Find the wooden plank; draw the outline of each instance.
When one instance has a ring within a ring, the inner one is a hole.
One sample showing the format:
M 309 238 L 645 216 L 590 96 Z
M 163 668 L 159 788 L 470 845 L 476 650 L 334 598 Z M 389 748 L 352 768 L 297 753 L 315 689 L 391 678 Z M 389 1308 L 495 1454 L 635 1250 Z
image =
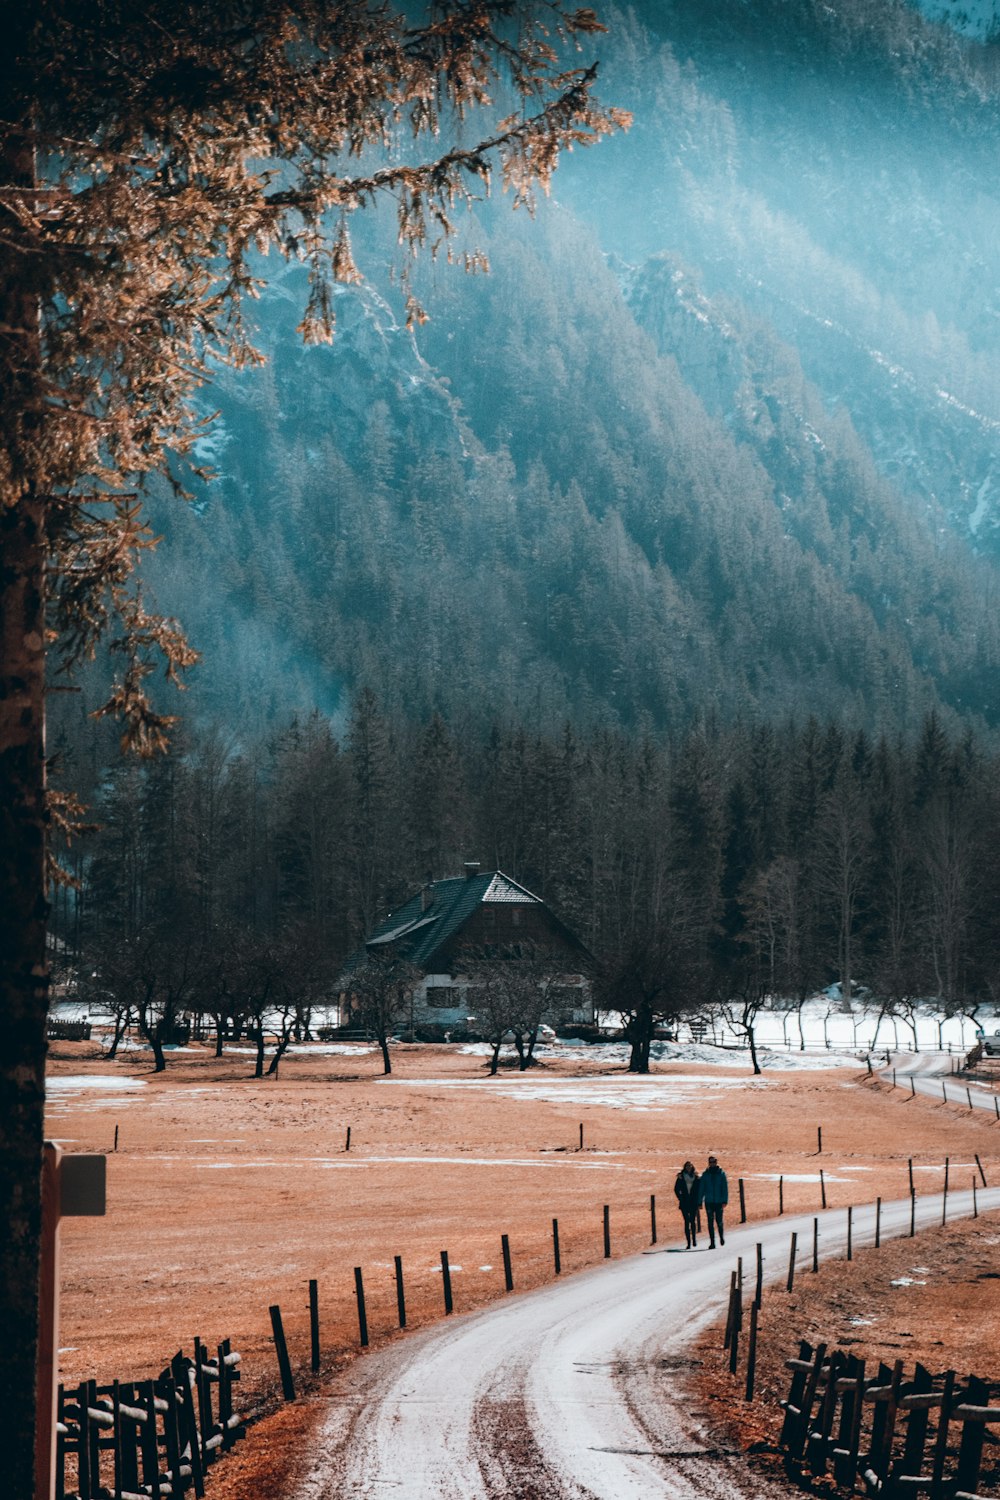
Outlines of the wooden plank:
M 799 1359 L 786 1361 L 786 1366 L 792 1370 L 792 1378 L 785 1407 L 785 1414 L 780 1439 L 781 1446 L 791 1448 L 797 1425 L 801 1417 L 801 1407 L 808 1372 L 812 1369 L 811 1359 L 812 1351 L 811 1345 L 805 1341 L 800 1341 Z
M 826 1350 L 826 1343 L 820 1343 L 815 1349 L 812 1369 L 806 1380 L 806 1384 L 801 1403 L 801 1416 L 791 1449 L 795 1456 L 802 1457 L 811 1421 L 811 1414 L 817 1388 L 822 1371 Z
M 955 1480 L 956 1488 L 960 1490 L 976 1491 L 982 1456 L 984 1428 L 983 1421 L 978 1419 L 966 1420 L 959 1415 L 965 1407 L 983 1410 L 988 1410 L 989 1387 L 977 1377 L 969 1376 L 967 1384 L 966 1399 L 953 1409 L 953 1418 L 963 1421 L 962 1434 Z
M 945 1376 L 933 1457 L 932 1480 L 930 1495 L 932 1500 L 941 1500 L 944 1468 L 946 1457 L 955 1375 L 955 1371 L 948 1371 Z
M 931 1392 L 933 1384 L 932 1376 L 921 1363 L 916 1364 L 910 1393 L 899 1400 L 899 1408 L 907 1413 L 907 1425 L 903 1453 L 893 1472 L 896 1482 L 903 1477 L 917 1476 L 921 1474 L 929 1422 L 930 1408 L 928 1404 L 912 1404 L 912 1397 L 925 1395 Z

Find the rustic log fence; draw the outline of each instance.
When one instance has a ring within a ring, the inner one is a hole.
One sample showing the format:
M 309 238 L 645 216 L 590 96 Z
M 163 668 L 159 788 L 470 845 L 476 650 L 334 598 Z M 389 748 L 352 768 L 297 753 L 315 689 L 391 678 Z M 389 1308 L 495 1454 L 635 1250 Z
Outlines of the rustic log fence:
M 175 1500 L 192 1489 L 196 1497 L 204 1496 L 206 1469 L 245 1434 L 245 1420 L 233 1411 L 233 1386 L 239 1381 L 241 1356 L 225 1340 L 212 1358 L 198 1339 L 191 1359 L 178 1352 L 158 1379 L 100 1385 L 91 1380 L 59 1387 L 56 1435 L 56 1500 Z
M 918 1363 L 912 1375 L 905 1378 L 903 1361 L 879 1365 L 877 1375 L 866 1375 L 866 1363 L 847 1352 L 801 1343 L 798 1357 L 785 1361 L 791 1375 L 780 1442 L 794 1472 L 827 1477 L 838 1488 L 852 1494 L 860 1489 L 869 1496 L 894 1497 L 922 1494 L 933 1500 L 978 1500 L 978 1486 L 988 1484 L 993 1495 L 1000 1473 L 993 1453 L 983 1462 L 987 1445 L 1000 1451 L 1000 1441 L 989 1428 L 1000 1423 L 1000 1406 L 990 1406 L 991 1385 L 971 1375 L 960 1381 L 953 1370 L 934 1376 Z

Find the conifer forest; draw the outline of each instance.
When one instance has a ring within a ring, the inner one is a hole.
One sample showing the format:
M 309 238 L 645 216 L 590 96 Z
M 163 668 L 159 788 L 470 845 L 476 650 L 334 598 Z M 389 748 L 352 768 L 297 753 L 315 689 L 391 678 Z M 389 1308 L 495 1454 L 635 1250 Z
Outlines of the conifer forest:
M 185 984 L 213 988 L 196 955 L 308 950 L 326 976 L 395 902 L 470 858 L 502 868 L 547 900 L 577 929 L 612 983 L 648 948 L 664 1012 L 751 990 L 792 999 L 828 984 L 863 985 L 893 1006 L 934 994 L 950 1007 L 989 1002 L 997 989 L 1000 480 L 1000 206 L 995 167 L 1000 128 L 1000 57 L 993 39 L 931 24 L 916 6 L 871 0 L 829 5 L 678 1 L 602 12 L 600 90 L 633 117 L 592 151 L 567 154 L 533 217 L 483 196 L 457 230 L 456 254 L 489 266 L 478 275 L 424 256 L 409 271 L 412 323 L 392 274 L 396 219 L 373 208 L 352 223 L 353 276 L 333 286 L 334 341 L 305 346 L 296 325 L 307 291 L 304 266 L 261 259 L 255 336 L 266 365 L 219 369 L 197 399 L 207 423 L 195 442 L 186 504 L 153 476 L 147 508 L 161 545 L 141 559 L 144 598 L 179 618 L 200 660 L 183 674 L 187 692 L 157 687 L 156 707 L 180 718 L 167 755 L 145 762 L 120 757 L 114 731 L 87 716 L 113 691 L 114 667 L 96 660 L 49 701 L 54 782 L 81 799 L 97 828 L 59 855 L 79 886 L 56 893 L 55 926 L 67 956 L 183 932 Z

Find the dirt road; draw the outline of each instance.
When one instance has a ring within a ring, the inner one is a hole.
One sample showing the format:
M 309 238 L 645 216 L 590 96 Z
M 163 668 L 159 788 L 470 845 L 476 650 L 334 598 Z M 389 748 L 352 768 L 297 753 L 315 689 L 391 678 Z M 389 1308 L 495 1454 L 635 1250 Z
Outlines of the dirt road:
M 747 1269 L 755 1266 L 757 1242 L 762 1244 L 766 1280 L 786 1275 L 791 1231 L 798 1231 L 802 1274 L 811 1266 L 813 1219 L 804 1216 L 730 1230 L 724 1249 L 660 1249 L 594 1269 L 472 1315 L 449 1320 L 354 1365 L 323 1399 L 329 1408 L 317 1431 L 314 1459 L 293 1500 L 325 1500 L 396 1495 L 412 1500 L 677 1500 L 759 1496 L 758 1484 L 743 1455 L 713 1449 L 705 1415 L 692 1405 L 682 1373 L 689 1363 L 691 1337 L 706 1320 L 720 1315 L 738 1255 Z M 847 1213 L 833 1210 L 819 1216 L 820 1257 L 845 1253 Z M 882 1205 L 882 1237 L 910 1233 L 910 1202 Z M 876 1211 L 867 1205 L 853 1211 L 853 1244 L 872 1242 Z M 918 1199 L 916 1227 L 941 1223 L 941 1196 Z M 953 1193 L 948 1200 L 949 1218 L 972 1212 L 972 1193 Z M 979 1208 L 1000 1207 L 1000 1188 L 979 1193 Z
M 911 1083 L 916 1092 L 949 1103 L 977 1110 L 984 1110 L 999 1119 L 996 1091 L 968 1083 L 961 1076 L 952 1073 L 954 1059 L 946 1053 L 936 1052 L 917 1054 L 910 1052 L 900 1052 L 890 1056 L 890 1064 L 879 1072 L 884 1081 L 895 1082 L 897 1088 L 908 1088 Z

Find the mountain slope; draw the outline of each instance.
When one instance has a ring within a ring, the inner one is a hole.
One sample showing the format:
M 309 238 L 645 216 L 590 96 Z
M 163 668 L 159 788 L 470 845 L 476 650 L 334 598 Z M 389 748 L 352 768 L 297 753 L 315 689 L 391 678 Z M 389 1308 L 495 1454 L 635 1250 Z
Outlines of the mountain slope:
M 303 350 L 294 336 L 301 272 L 276 274 L 261 306 L 262 341 L 272 360 L 263 375 L 220 375 L 211 456 L 222 476 L 188 514 L 158 504 L 156 522 L 170 537 L 149 578 L 205 651 L 194 703 L 205 712 L 269 715 L 316 703 L 333 712 L 357 683 L 369 682 L 389 706 L 419 716 L 441 706 L 453 720 L 516 716 L 548 728 L 564 719 L 672 726 L 698 713 L 837 714 L 886 727 L 913 727 L 930 706 L 997 723 L 1000 652 L 994 590 L 1000 543 L 1000 327 L 1000 205 L 991 183 L 998 133 L 990 50 L 947 41 L 904 6 L 867 4 L 785 6 L 678 0 L 672 6 L 613 16 L 603 93 L 637 109 L 636 130 L 560 167 L 557 204 L 544 204 L 534 223 L 487 204 L 468 239 L 490 253 L 489 277 L 422 266 L 416 283 L 432 320 L 413 336 L 371 287 L 343 289 L 335 346 Z M 359 234 L 359 261 L 375 275 L 387 254 L 388 231 L 376 221 Z

